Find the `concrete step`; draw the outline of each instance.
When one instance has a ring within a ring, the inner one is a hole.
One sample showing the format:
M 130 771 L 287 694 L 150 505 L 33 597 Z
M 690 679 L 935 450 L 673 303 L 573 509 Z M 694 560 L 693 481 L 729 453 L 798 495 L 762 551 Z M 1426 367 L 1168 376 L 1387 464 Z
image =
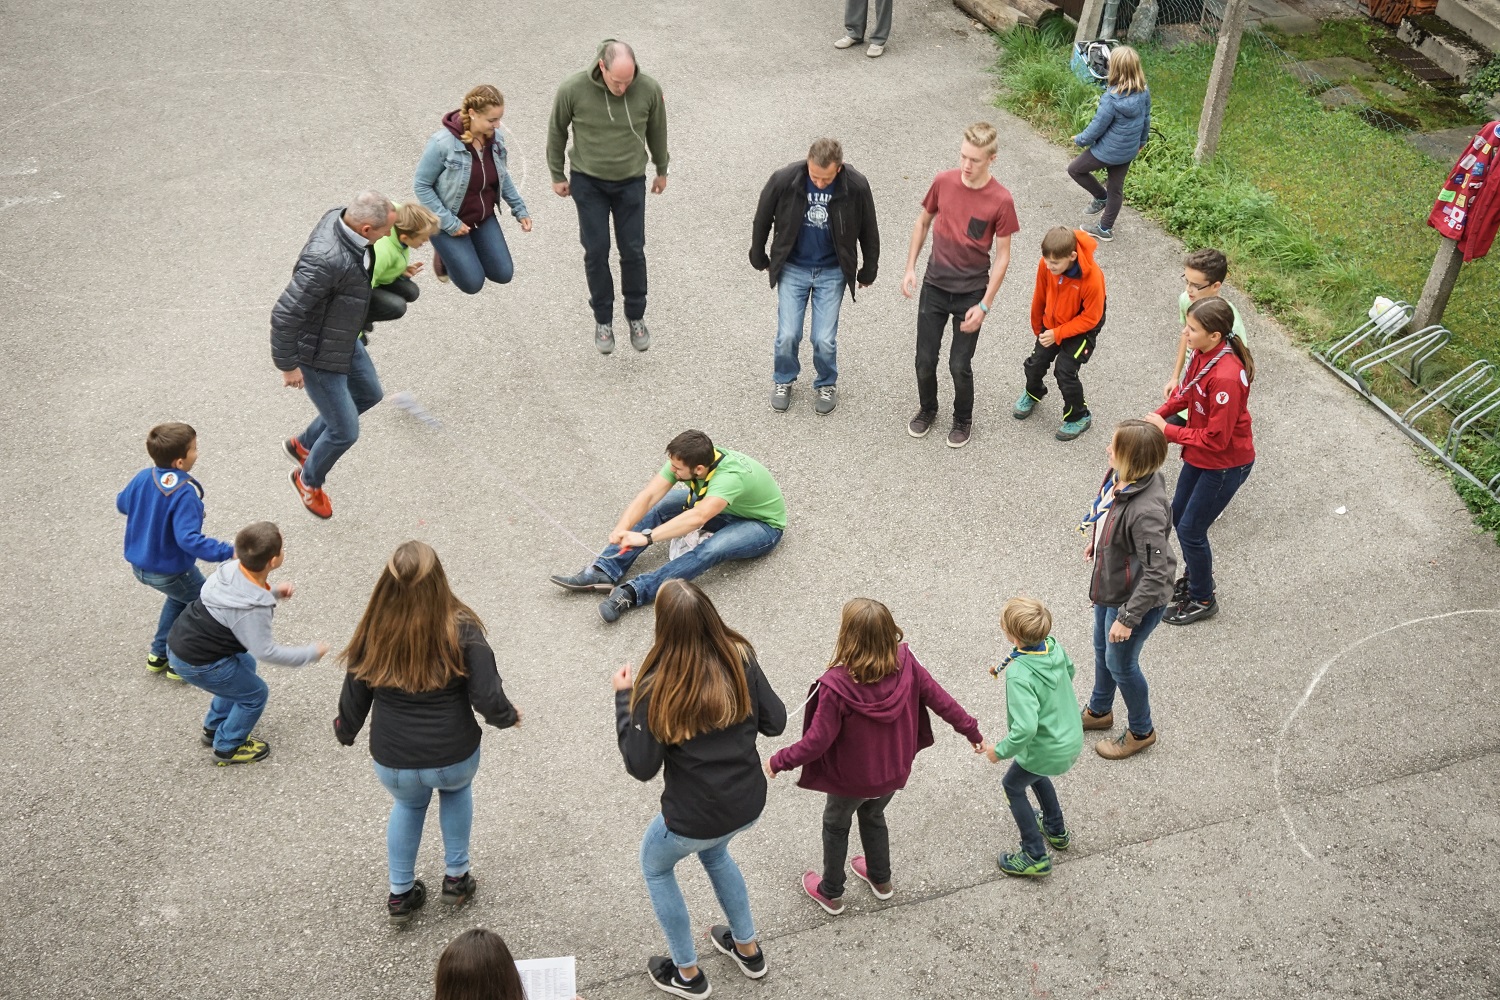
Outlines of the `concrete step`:
M 1466 82 L 1490 60 L 1490 54 L 1465 34 L 1436 16 L 1423 15 L 1402 19 L 1397 32 L 1398 38 L 1414 47 L 1417 51 L 1457 79 Z
M 1438 0 L 1436 15 L 1468 36 L 1491 53 L 1500 53 L 1500 0 Z

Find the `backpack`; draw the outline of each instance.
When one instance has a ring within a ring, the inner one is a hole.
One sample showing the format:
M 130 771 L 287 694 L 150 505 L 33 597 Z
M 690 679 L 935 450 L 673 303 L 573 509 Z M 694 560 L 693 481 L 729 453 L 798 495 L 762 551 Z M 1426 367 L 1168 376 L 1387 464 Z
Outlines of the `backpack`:
M 1114 39 L 1092 41 L 1075 43 L 1070 61 L 1070 68 L 1079 79 L 1103 89 L 1107 84 L 1110 52 L 1121 43 Z

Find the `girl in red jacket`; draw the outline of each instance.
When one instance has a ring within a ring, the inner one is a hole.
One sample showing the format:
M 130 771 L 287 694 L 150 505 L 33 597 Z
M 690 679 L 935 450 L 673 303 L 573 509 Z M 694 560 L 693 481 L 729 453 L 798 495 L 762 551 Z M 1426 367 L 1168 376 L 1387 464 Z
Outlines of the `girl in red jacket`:
M 932 677 L 911 652 L 886 606 L 871 599 L 857 598 L 844 605 L 839 635 L 831 664 L 816 684 L 804 715 L 804 732 L 801 741 L 774 754 L 765 764 L 768 776 L 802 767 L 799 786 L 828 794 L 823 821 L 823 875 L 808 870 L 801 880 L 805 893 L 830 914 L 843 912 L 844 868 L 852 816 L 858 815 L 861 842 L 867 854 L 853 858 L 849 866 L 882 900 L 892 896 L 888 831 L 883 813 L 896 791 L 906 784 L 916 753 L 935 742 L 927 709 L 935 711 L 980 752 L 984 740 L 976 722 Z
M 1172 504 L 1172 519 L 1183 554 L 1184 576 L 1176 582 L 1171 609 L 1162 620 L 1172 625 L 1185 625 L 1214 616 L 1218 611 L 1207 532 L 1251 472 L 1255 457 L 1247 395 L 1254 378 L 1254 360 L 1243 340 L 1233 335 L 1234 312 L 1225 300 L 1216 296 L 1197 300 L 1187 310 L 1184 333 L 1192 353 L 1176 393 L 1146 419 L 1162 429 L 1169 443 L 1181 444 L 1183 463 Z M 1164 418 L 1185 409 L 1189 413 L 1186 426 L 1169 425 Z

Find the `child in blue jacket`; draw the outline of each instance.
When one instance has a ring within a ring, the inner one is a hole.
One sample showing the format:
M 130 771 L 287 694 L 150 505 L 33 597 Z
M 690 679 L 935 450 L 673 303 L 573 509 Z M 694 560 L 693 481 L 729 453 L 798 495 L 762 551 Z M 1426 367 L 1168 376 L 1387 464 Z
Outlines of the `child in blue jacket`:
M 1150 96 L 1138 53 L 1131 47 L 1122 45 L 1113 50 L 1110 57 L 1106 91 L 1101 96 L 1096 114 L 1087 128 L 1072 140 L 1085 149 L 1067 167 L 1068 174 L 1093 197 L 1085 212 L 1090 215 L 1103 213 L 1098 224 L 1086 226 L 1084 230 L 1104 242 L 1112 241 L 1114 224 L 1123 202 L 1123 184 L 1131 162 L 1146 145 L 1150 132 Z M 1100 169 L 1107 171 L 1107 190 L 1093 175 Z
M 196 431 L 187 423 L 169 422 L 151 428 L 145 445 L 154 465 L 139 472 L 117 496 L 117 510 L 127 516 L 123 553 L 138 580 L 166 596 L 146 664 L 148 671 L 182 681 L 167 660 L 167 636 L 180 613 L 198 596 L 205 580 L 195 561 L 223 562 L 233 558 L 233 545 L 203 535 L 203 487 L 189 474 L 198 457 Z

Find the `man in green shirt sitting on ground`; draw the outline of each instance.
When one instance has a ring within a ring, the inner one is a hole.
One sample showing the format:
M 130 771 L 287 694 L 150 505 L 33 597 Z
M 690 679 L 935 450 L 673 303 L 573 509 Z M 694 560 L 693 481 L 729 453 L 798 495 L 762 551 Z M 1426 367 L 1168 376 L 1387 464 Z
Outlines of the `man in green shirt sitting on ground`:
M 719 563 L 762 556 L 780 543 L 786 524 L 786 508 L 780 489 L 768 470 L 756 460 L 735 451 L 716 448 L 704 432 L 692 429 L 675 436 L 666 448 L 668 461 L 625 509 L 609 537 L 610 544 L 585 570 L 572 576 L 553 575 L 551 581 L 570 591 L 609 593 L 598 609 L 605 622 L 615 622 L 628 608 L 650 604 L 662 584 L 669 579 L 693 579 Z M 652 544 L 687 537 L 700 530 L 704 536 L 693 548 L 625 584 L 620 582 L 641 552 Z

